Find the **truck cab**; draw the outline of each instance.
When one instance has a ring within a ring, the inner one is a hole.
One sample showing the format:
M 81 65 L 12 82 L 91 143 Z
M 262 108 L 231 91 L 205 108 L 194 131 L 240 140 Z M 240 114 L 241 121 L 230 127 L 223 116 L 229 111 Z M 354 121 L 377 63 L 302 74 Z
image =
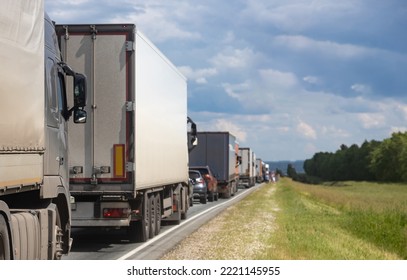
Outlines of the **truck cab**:
M 0 137 L 0 259 L 59 259 L 70 250 L 72 241 L 70 235 L 71 228 L 70 195 L 68 183 L 68 165 L 67 124 L 72 115 L 75 123 L 86 123 L 85 101 L 86 97 L 86 77 L 74 71 L 61 60 L 54 24 L 45 12 L 42 0 L 9 0 L 3 5 L 10 8 L 0 12 L 1 31 L 0 37 L 0 93 L 2 101 L 0 105 L 1 132 Z M 69 107 L 68 100 L 73 104 Z

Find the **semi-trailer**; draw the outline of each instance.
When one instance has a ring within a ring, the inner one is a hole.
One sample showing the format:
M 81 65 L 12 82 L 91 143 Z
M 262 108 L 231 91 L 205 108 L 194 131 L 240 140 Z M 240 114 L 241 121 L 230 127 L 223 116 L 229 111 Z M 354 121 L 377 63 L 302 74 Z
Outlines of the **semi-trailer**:
M 264 167 L 265 163 L 263 162 L 261 158 L 257 158 L 256 161 L 256 182 L 259 183 L 263 182 L 264 178 Z
M 251 148 L 247 147 L 239 147 L 239 154 L 241 158 L 241 163 L 239 167 L 239 183 L 240 185 L 244 185 L 246 187 L 250 187 L 254 186 L 256 181 L 255 172 L 255 160 L 254 154 Z
M 238 188 L 239 174 L 237 167 L 239 165 L 240 159 L 238 155 L 239 145 L 235 136 L 229 132 L 205 131 L 201 132 L 197 132 L 197 138 L 199 145 L 190 153 L 189 162 L 191 166 L 209 166 L 217 180 L 218 186 L 218 193 L 224 198 L 228 198 L 232 196 L 236 193 Z
M 70 251 L 71 243 L 71 218 L 68 179 L 69 152 L 67 144 L 68 122 L 72 114 L 76 123 L 86 121 L 85 103 L 86 99 L 86 77 L 73 71 L 65 62 L 61 61 L 54 26 L 50 18 L 44 13 L 44 4 L 42 0 L 3 0 L 0 12 L 0 62 L 0 185 L 0 259 L 7 260 L 11 259 L 20 260 L 59 259 Z M 68 94 L 73 104 L 71 108 L 67 106 Z M 69 79 L 69 91 L 65 86 Z
M 87 24 L 57 25 L 56 28 L 63 58 L 74 67 L 84 72 L 88 78 L 88 103 L 90 108 L 87 125 L 79 127 L 72 127 L 69 142 L 72 158 L 70 165 L 70 189 L 72 197 L 72 228 L 87 228 L 92 227 L 110 229 L 122 228 L 127 230 L 128 239 L 133 242 L 142 242 L 157 235 L 160 231 L 162 222 L 171 221 L 178 223 L 187 216 L 187 210 L 192 204 L 192 187 L 189 183 L 188 164 L 188 153 L 196 142 L 194 136 L 197 127 L 187 115 L 187 80 L 164 54 L 141 32 L 137 29 L 135 24 Z M 192 126 L 188 136 L 188 123 Z

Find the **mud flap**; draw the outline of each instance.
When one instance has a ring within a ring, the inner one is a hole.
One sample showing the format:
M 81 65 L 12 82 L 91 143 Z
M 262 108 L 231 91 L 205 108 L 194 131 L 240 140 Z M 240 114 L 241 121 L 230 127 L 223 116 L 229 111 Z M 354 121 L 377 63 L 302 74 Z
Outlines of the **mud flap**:
M 181 190 L 182 186 L 180 185 L 178 185 L 174 191 L 173 189 L 172 196 L 172 214 L 165 219 L 167 221 L 175 223 L 175 224 L 179 224 L 181 220 Z

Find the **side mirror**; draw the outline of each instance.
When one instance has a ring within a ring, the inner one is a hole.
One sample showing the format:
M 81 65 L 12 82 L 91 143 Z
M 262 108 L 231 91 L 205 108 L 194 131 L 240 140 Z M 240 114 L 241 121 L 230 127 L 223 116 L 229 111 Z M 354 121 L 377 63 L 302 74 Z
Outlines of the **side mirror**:
M 81 109 L 78 109 L 74 110 L 74 123 L 82 123 L 80 124 L 86 123 L 87 117 L 87 112 L 85 110 Z
M 237 156 L 237 162 L 236 166 L 238 166 L 242 164 L 242 157 L 241 156 Z

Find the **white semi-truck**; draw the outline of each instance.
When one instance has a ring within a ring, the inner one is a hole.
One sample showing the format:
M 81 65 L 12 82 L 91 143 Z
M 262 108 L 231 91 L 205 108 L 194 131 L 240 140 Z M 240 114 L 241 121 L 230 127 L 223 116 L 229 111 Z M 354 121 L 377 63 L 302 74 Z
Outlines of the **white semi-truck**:
M 72 227 L 84 228 L 94 227 L 110 229 L 122 228 L 127 229 L 129 241 L 142 242 L 159 234 L 162 221 L 171 221 L 178 223 L 186 217 L 188 208 L 192 205 L 193 189 L 189 183 L 188 162 L 188 153 L 195 139 L 194 132 L 188 135 L 188 123 L 195 126 L 187 116 L 187 80 L 153 43 L 132 24 L 78 24 L 76 25 L 56 25 L 63 58 L 68 63 L 86 74 L 88 79 L 88 104 L 90 108 L 86 125 L 79 127 L 69 127 L 73 133 L 69 135 L 69 147 L 72 153 L 72 159 L 70 163 L 70 189 L 72 197 Z
M 239 155 L 241 158 L 241 163 L 239 166 L 239 183 L 247 187 L 251 187 L 255 185 L 256 181 L 256 160 L 255 155 L 252 149 L 248 147 L 239 147 Z
M 70 251 L 71 239 L 70 199 L 68 181 L 68 172 L 69 156 L 67 144 L 67 123 L 73 112 L 75 122 L 86 122 L 86 114 L 84 110 L 86 95 L 85 89 L 86 79 L 83 75 L 76 73 L 61 61 L 53 23 L 44 12 L 44 4 L 42 0 L 3 0 L 0 12 L 0 93 L 1 97 L 0 106 L 0 259 L 15 259 L 20 260 L 35 259 L 59 259 Z M 71 109 L 67 105 L 68 95 L 65 87 L 66 81 L 73 81 L 68 76 L 73 76 L 74 101 Z

